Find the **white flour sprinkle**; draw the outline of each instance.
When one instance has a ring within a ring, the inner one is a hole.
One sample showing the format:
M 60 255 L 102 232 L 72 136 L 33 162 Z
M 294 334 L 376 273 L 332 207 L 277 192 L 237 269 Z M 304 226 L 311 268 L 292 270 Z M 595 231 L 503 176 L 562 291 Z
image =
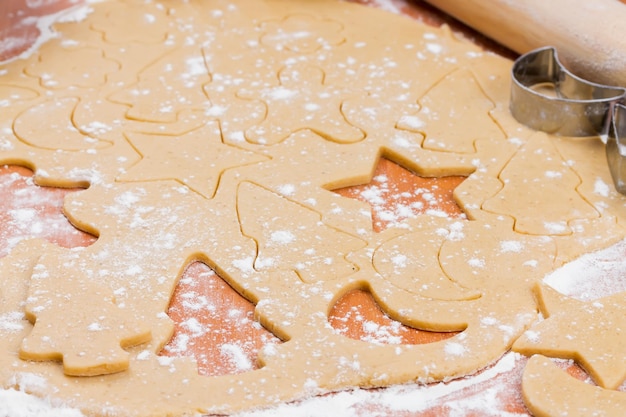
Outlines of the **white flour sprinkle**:
M 605 181 L 598 177 L 594 183 L 594 193 L 599 195 L 603 197 L 608 197 L 611 191 L 611 186 L 605 182 Z
M 276 88 L 271 90 L 271 91 L 267 96 L 272 99 L 275 100 L 286 100 L 290 99 L 294 97 L 298 94 L 298 90 L 293 90 L 282 87 L 278 87 Z
M 7 417 L 83 417 L 82 413 L 75 409 L 68 408 L 61 406 L 56 407 L 48 401 L 38 398 L 21 391 L 17 391 L 12 388 L 7 390 L 0 390 L 0 416 Z
M 37 18 L 37 27 L 40 33 L 34 44 L 21 54 L 17 56 L 4 61 L 0 61 L 2 63 L 6 63 L 20 59 L 26 59 L 42 45 L 52 39 L 56 38 L 57 34 L 52 29 L 52 25 L 57 22 L 77 22 L 82 20 L 93 10 L 87 5 L 83 5 L 60 11 L 57 13 Z M 6 51 L 23 46 L 24 42 L 24 38 L 8 37 L 0 41 L 0 51 Z M 27 23 L 30 18 L 26 18 L 22 22 Z M 88 4 L 91 1 L 87 0 Z
M 419 117 L 412 115 L 403 115 L 397 123 L 401 125 L 416 130 L 423 129 L 425 125 L 425 124 Z
M 370 3 L 374 4 L 376 7 L 386 11 L 398 14 L 402 13 L 401 7 L 402 3 L 393 1 L 394 0 L 371 0 Z
M 563 175 L 561 172 L 557 171 L 547 171 L 544 173 L 546 178 L 551 179 L 561 179 Z
M 518 241 L 502 241 L 500 245 L 500 248 L 501 252 L 506 253 L 514 252 L 515 253 L 519 253 L 523 251 L 523 243 Z
M 560 234 L 565 232 L 568 228 L 567 223 L 565 222 L 544 222 L 543 225 L 549 233 L 554 234 Z
M 283 184 L 278 187 L 278 191 L 283 195 L 288 196 L 290 196 L 294 194 L 296 189 L 294 185 L 292 184 Z
M 435 43 L 429 43 L 426 45 L 426 49 L 430 52 L 434 54 L 440 54 L 443 50 L 443 49 L 442 45 Z
M 220 346 L 220 353 L 229 361 L 234 365 L 236 369 L 240 371 L 244 371 L 251 370 L 253 367 L 251 362 L 243 350 L 242 347 L 236 344 L 227 343 Z
M 485 264 L 485 260 L 484 259 L 476 258 L 472 258 L 468 260 L 469 267 L 470 266 L 474 268 L 484 268 Z
M 462 344 L 455 342 L 449 342 L 444 345 L 444 350 L 447 355 L 456 356 L 461 356 L 465 353 L 466 349 Z
M 484 416 L 503 416 L 496 401 L 483 398 L 487 393 L 482 390 L 468 392 L 470 387 L 486 385 L 492 391 L 488 393 L 492 398 L 512 388 L 502 377 L 519 370 L 525 361 L 521 355 L 514 353 L 507 353 L 492 367 L 478 374 L 446 383 L 439 383 L 427 385 L 417 385 L 411 384 L 395 386 L 378 390 L 370 390 L 356 389 L 337 393 L 326 396 L 316 397 L 297 403 L 284 404 L 271 409 L 238 414 L 237 417 L 319 417 L 331 415 L 341 417 L 363 417 L 363 410 L 381 410 L 380 415 L 393 415 L 401 413 L 420 413 L 440 403 L 452 404 L 448 399 L 453 401 L 458 411 L 474 409 Z M 448 416 L 462 416 L 465 414 L 452 412 Z M 504 414 L 504 416 L 526 416 L 526 414 Z
M 291 243 L 295 240 L 296 240 L 296 237 L 291 231 L 287 230 L 279 230 L 271 233 L 270 239 L 274 243 L 283 245 Z
M 7 331 L 20 331 L 24 329 L 24 313 L 15 311 L 17 312 L 10 312 L 0 315 L 0 330 Z
M 586 301 L 604 297 L 619 292 L 626 291 L 626 254 L 626 240 L 623 240 L 603 250 L 592 253 L 586 254 L 554 271 L 544 278 L 544 282 L 563 294 Z

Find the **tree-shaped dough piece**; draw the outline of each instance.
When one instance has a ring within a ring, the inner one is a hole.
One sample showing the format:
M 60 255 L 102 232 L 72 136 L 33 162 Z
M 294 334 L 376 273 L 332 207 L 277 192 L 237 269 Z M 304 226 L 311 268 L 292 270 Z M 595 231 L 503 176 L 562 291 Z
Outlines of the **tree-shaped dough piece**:
M 196 49 L 180 48 L 164 56 L 146 68 L 138 75 L 139 81 L 125 89 L 117 92 L 110 96 L 112 101 L 130 105 L 126 115 L 130 119 L 143 121 L 172 123 L 176 121 L 177 115 L 181 110 L 208 107 L 210 103 L 203 90 L 203 85 L 209 83 L 210 79 L 203 54 Z
M 572 232 L 568 224 L 571 220 L 598 217 L 598 212 L 575 190 L 580 183 L 580 179 L 562 158 L 548 137 L 541 132 L 532 136 L 524 146 L 517 152 L 500 173 L 499 177 L 504 187 L 492 198 L 483 203 L 483 209 L 492 212 L 509 215 L 515 219 L 515 227 L 516 232 L 538 235 L 568 235 Z
M 326 225 L 322 222 L 319 214 L 272 192 L 250 183 L 244 183 L 239 186 L 237 202 L 237 208 L 243 233 L 257 241 L 258 251 L 254 266 L 256 270 L 290 269 L 296 271 L 304 282 L 313 282 L 343 277 L 355 272 L 356 266 L 345 259 L 346 254 L 364 247 L 364 242 L 359 239 Z
M 447 76 L 419 100 L 420 110 L 417 114 L 403 117 L 397 123 L 398 128 L 424 134 L 423 148 L 431 150 L 460 153 L 476 153 L 475 140 L 485 138 L 504 138 L 504 134 L 489 115 L 489 111 L 493 109 L 494 105 L 483 93 L 475 78 L 469 70 L 458 70 Z
M 142 323 L 137 311 L 116 302 L 116 296 L 110 288 L 80 274 L 69 276 L 63 274 L 63 268 L 58 265 L 59 261 L 75 265 L 79 263 L 78 252 L 63 252 L 59 249 L 44 254 L 34 269 L 30 284 L 30 294 L 25 309 L 27 317 L 34 325 L 32 332 L 23 340 L 19 353 L 21 359 L 39 361 L 62 361 L 65 375 L 88 376 L 112 374 L 126 370 L 129 366 L 129 355 L 124 348 L 148 342 L 152 337 L 150 328 Z M 89 303 L 84 303 L 86 295 L 93 297 Z

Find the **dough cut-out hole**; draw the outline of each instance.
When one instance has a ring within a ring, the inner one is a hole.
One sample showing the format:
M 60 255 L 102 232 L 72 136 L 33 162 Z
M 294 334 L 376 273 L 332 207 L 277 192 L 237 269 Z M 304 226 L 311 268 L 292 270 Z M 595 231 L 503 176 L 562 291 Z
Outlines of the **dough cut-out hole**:
M 48 2 L 33 2 L 26 0 L 2 1 L 2 12 L 0 16 L 0 39 L 8 40 L 0 44 L 0 62 L 11 59 L 29 50 L 42 35 L 38 27 L 39 20 L 33 17 L 40 17 L 59 12 L 65 9 L 75 6 L 77 2 L 74 0 L 63 0 Z
M 427 214 L 445 217 L 460 217 L 465 214 L 453 199 L 453 190 L 467 177 L 461 176 L 455 176 L 432 178 L 419 176 L 388 159 L 381 158 L 376 168 L 371 183 L 332 190 L 340 195 L 369 203 L 371 207 L 374 231 L 379 232 L 394 224 L 418 215 Z
M 352 339 L 379 344 L 421 344 L 430 343 L 450 338 L 457 334 L 456 332 L 437 332 L 425 331 L 406 326 L 386 315 L 369 292 L 361 290 L 353 290 L 348 292 L 335 303 L 329 315 L 329 321 L 332 327 L 340 333 Z
M 11 249 L 21 240 L 33 238 L 41 238 L 65 248 L 84 247 L 91 245 L 97 238 L 78 229 L 71 224 L 63 213 L 63 200 L 66 195 L 82 189 L 68 189 L 37 186 L 33 181 L 33 172 L 29 169 L 21 166 L 5 165 L 0 167 L 0 193 L 3 197 L 0 201 L 0 257 L 6 256 Z
M 556 359 L 552 359 L 554 363 L 566 372 L 572 377 L 592 385 L 597 385 L 593 380 L 589 374 L 579 365 L 575 361 L 571 360 Z M 617 391 L 626 392 L 626 379 L 617 389 Z
M 267 344 L 281 343 L 279 339 L 253 319 L 254 305 L 241 296 L 210 268 L 205 263 L 193 262 L 185 271 L 176 288 L 167 313 L 175 324 L 175 330 L 171 339 L 159 355 L 171 357 L 192 356 L 196 359 L 200 376 L 215 376 L 235 374 L 255 370 L 259 368 L 256 358 L 260 349 Z

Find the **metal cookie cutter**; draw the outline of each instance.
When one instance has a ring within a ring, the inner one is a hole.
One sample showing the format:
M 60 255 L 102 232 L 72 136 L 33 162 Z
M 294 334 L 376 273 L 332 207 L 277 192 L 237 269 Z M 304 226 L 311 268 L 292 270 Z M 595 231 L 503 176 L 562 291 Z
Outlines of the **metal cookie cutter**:
M 559 61 L 555 47 L 546 47 L 524 54 L 515 61 L 512 68 L 512 84 L 510 110 L 513 116 L 521 123 L 535 129 L 558 135 L 574 137 L 600 136 L 606 143 L 607 160 L 616 189 L 622 194 L 626 194 L 626 106 L 626 88 L 597 84 L 583 79 L 568 71 Z
M 617 103 L 612 112 L 612 120 L 606 144 L 606 151 L 608 164 L 613 178 L 616 189 L 621 193 L 626 195 L 626 106 Z

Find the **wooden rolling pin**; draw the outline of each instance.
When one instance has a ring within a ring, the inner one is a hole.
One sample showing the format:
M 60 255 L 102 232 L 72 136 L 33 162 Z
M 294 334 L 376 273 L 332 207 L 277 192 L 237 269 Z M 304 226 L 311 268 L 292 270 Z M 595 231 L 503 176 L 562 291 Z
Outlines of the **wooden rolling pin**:
M 427 2 L 514 51 L 521 54 L 543 46 L 555 46 L 560 60 L 574 73 L 588 80 L 604 84 L 626 87 L 626 0 L 424 0 Z

